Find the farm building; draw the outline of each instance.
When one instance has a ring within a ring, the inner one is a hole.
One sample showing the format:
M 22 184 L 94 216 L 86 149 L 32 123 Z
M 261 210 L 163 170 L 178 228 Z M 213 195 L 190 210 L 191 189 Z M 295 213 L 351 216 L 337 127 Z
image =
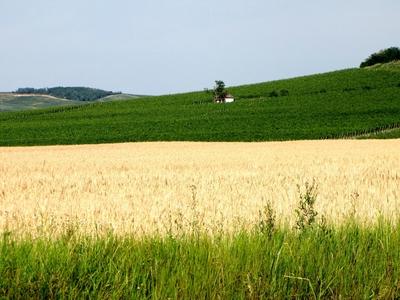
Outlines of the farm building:
M 217 103 L 231 103 L 235 101 L 234 96 L 230 94 L 228 94 L 222 99 L 215 97 L 214 101 Z
M 230 94 L 227 94 L 225 97 L 225 101 L 223 102 L 227 103 L 230 103 L 235 101 L 234 96 Z

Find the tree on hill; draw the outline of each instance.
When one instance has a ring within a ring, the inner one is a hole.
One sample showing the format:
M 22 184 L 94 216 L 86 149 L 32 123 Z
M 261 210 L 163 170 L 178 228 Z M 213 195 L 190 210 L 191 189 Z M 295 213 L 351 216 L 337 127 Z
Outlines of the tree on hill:
M 215 83 L 216 84 L 213 91 L 214 95 L 214 101 L 217 102 L 223 102 L 225 98 L 226 94 L 227 96 L 227 92 L 225 89 L 225 84 L 224 82 L 220 80 L 216 80 Z
M 372 54 L 365 61 L 361 63 L 360 67 L 362 68 L 380 63 L 386 63 L 391 62 L 396 60 L 400 60 L 400 49 L 397 47 L 391 47 Z

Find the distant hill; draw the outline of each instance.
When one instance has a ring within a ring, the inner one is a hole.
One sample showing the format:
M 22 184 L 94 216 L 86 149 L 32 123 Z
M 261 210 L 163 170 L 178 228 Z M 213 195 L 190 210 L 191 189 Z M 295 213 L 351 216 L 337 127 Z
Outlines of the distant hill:
M 72 100 L 56 97 L 51 95 L 35 94 L 20 94 L 15 92 L 13 93 L 0 93 L 0 112 L 25 110 L 38 109 L 61 106 L 82 105 L 91 103 L 96 102 L 104 102 L 120 100 L 130 100 L 142 97 L 144 97 L 139 95 L 123 94 L 115 94 L 94 100 L 90 101 L 84 101 Z
M 289 79 L 234 87 L 228 87 L 228 92 L 235 96 L 236 102 L 228 104 L 214 104 L 212 94 L 203 91 L 182 94 L 140 98 L 134 101 L 114 101 L 82 106 L 51 108 L 42 110 L 8 113 L 0 113 L 0 145 L 38 145 L 104 143 L 117 142 L 148 141 L 260 141 L 316 139 L 352 137 L 364 137 L 400 138 L 400 70 L 395 63 L 369 68 L 351 69 Z
M 75 101 L 62 99 L 46 95 L 42 95 L 26 94 L 27 95 L 8 93 L 0 93 L 0 111 L 16 111 L 30 109 L 37 109 L 58 106 L 76 105 L 83 104 L 79 101 Z
M 120 94 L 122 93 L 116 93 L 99 89 L 90 88 L 86 87 L 54 87 L 50 88 L 42 88 L 38 89 L 32 88 L 21 88 L 17 89 L 16 94 L 28 94 L 47 95 L 59 98 L 64 99 L 79 101 L 92 101 L 112 95 Z

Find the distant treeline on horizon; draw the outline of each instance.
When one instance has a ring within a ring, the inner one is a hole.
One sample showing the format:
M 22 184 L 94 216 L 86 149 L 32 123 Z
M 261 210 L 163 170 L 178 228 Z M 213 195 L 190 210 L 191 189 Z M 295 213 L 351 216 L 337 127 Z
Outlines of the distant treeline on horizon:
M 71 100 L 84 101 L 93 101 L 108 96 L 117 94 L 121 94 L 121 92 L 117 92 L 107 91 L 99 89 L 84 87 L 61 87 L 45 88 L 41 88 L 37 89 L 29 87 L 19 88 L 13 93 L 22 94 L 30 94 L 47 95 L 55 97 L 60 98 Z

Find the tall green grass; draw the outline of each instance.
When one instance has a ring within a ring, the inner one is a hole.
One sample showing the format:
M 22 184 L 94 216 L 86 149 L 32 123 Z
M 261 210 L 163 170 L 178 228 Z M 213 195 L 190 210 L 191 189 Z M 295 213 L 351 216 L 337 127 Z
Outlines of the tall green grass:
M 212 237 L 200 234 L 160 237 L 128 237 L 119 238 L 112 235 L 97 238 L 79 237 L 71 233 L 55 240 L 43 239 L 29 239 L 17 240 L 6 234 L 0 242 L 0 298 L 64 298 L 165 299 L 170 298 L 189 299 L 296 298 L 318 299 L 323 298 L 347 299 L 376 298 L 388 299 L 400 297 L 400 223 L 395 226 L 382 222 L 371 227 L 363 227 L 351 222 L 335 228 L 316 226 L 300 231 L 289 229 L 275 229 L 270 235 L 258 229 L 251 232 L 242 232 L 232 236 L 222 235 Z

